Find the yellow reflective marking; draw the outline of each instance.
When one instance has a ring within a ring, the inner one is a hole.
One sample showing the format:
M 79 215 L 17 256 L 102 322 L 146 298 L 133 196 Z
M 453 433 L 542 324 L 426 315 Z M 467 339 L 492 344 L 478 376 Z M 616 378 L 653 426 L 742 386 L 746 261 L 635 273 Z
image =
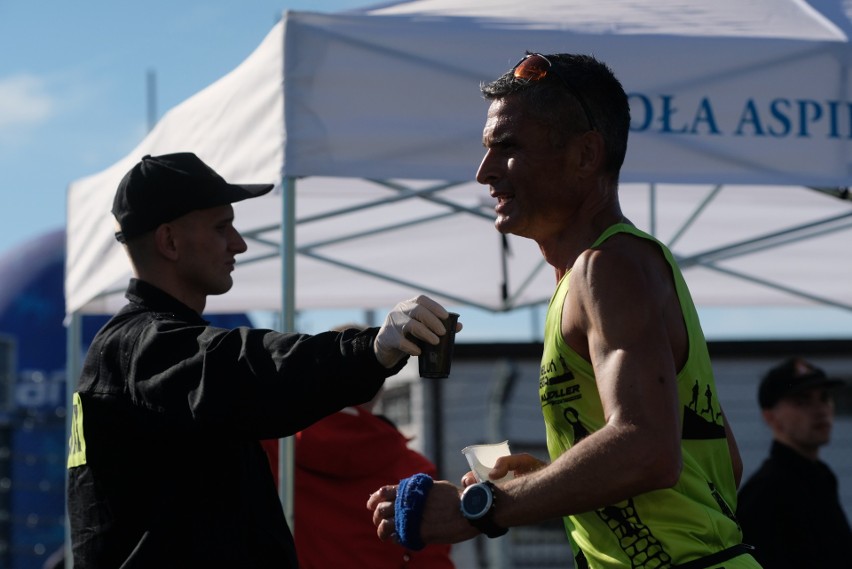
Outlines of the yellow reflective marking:
M 82 403 L 79 394 L 75 392 L 73 396 L 73 406 L 71 428 L 71 435 L 69 441 L 69 454 L 67 467 L 70 468 L 80 466 L 86 464 L 86 446 L 83 429 L 83 412 Z

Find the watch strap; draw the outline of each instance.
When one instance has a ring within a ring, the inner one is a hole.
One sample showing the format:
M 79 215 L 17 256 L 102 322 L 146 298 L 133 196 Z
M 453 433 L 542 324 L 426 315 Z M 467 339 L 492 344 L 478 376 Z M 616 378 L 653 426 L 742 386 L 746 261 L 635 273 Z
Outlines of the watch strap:
M 470 518 L 466 518 L 471 525 L 491 539 L 502 536 L 508 532 L 508 528 L 500 526 L 494 521 L 494 514 L 496 503 L 496 498 L 495 485 L 490 481 L 486 481 L 481 484 L 487 486 L 491 494 L 491 504 L 487 512 L 481 517 L 474 519 Z

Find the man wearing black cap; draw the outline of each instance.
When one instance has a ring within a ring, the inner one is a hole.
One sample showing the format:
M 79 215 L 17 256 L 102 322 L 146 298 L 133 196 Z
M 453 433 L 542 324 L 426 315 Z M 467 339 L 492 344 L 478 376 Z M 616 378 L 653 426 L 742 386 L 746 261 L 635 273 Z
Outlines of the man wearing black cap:
M 230 185 L 191 152 L 143 158 L 120 182 L 112 210 L 118 224 L 116 238 L 125 245 L 135 274 L 127 289 L 128 304 L 98 332 L 87 355 L 74 399 L 69 458 L 68 508 L 75 568 L 297 567 L 294 546 L 260 440 L 291 435 L 341 408 L 366 402 L 376 394 L 385 378 L 400 371 L 408 355 L 419 354 L 414 337 L 436 344 L 448 312 L 436 302 L 424 296 L 397 304 L 380 328 L 306 335 L 242 328 L 231 330 L 212 327 L 201 317 L 208 295 L 223 294 L 231 288 L 236 256 L 248 248 L 233 224 L 233 203 L 270 192 L 272 185 Z
M 766 569 L 815 567 L 820 568 L 852 567 L 852 530 L 839 502 L 837 479 L 826 464 L 818 460 L 819 448 L 829 442 L 834 418 L 834 403 L 830 390 L 843 382 L 828 377 L 824 371 L 801 358 L 794 357 L 769 370 L 759 385 L 758 398 L 763 417 L 774 435 L 769 457 L 740 490 L 737 514 L 744 532 L 744 541 L 756 547 L 755 556 Z

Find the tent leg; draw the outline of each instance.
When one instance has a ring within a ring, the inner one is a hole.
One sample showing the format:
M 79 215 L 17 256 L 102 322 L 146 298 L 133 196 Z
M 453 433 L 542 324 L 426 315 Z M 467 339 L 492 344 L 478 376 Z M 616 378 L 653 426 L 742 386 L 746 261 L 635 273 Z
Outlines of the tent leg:
M 295 178 L 285 176 L 282 181 L 281 254 L 282 265 L 281 332 L 291 332 L 295 331 L 295 221 Z M 295 532 L 294 509 L 294 437 L 286 437 L 279 440 L 278 489 L 286 520 L 293 532 Z

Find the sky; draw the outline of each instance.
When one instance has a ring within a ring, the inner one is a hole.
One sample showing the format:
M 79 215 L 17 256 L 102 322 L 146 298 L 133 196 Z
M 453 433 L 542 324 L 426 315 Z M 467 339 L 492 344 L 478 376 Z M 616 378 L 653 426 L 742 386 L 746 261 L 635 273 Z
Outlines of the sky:
M 362 0 L 152 0 L 139 3 L 119 0 L 83 0 L 77 3 L 57 0 L 0 0 L 0 191 L 4 197 L 0 215 L 0 255 L 41 234 L 65 227 L 66 189 L 73 180 L 99 172 L 127 154 L 141 141 L 148 129 L 148 75 L 154 73 L 158 116 L 232 70 L 254 50 L 276 23 L 285 9 L 333 13 L 375 3 Z
M 0 209 L 0 258 L 30 240 L 65 227 L 66 190 L 71 181 L 99 172 L 126 155 L 144 137 L 149 127 L 148 77 L 153 74 L 156 86 L 154 105 L 157 117 L 215 81 L 240 64 L 264 38 L 286 9 L 335 13 L 378 3 L 370 0 L 151 0 L 141 3 L 118 0 L 84 0 L 79 3 L 55 0 L 0 0 L 0 189 L 3 199 Z M 837 336 L 852 337 L 852 315 L 834 310 L 791 310 L 771 313 L 706 310 L 701 313 L 708 338 Z M 482 330 L 467 339 L 539 338 L 542 319 L 541 310 L 489 317 L 475 314 Z M 317 331 L 364 315 L 317 312 L 296 323 L 306 332 Z

